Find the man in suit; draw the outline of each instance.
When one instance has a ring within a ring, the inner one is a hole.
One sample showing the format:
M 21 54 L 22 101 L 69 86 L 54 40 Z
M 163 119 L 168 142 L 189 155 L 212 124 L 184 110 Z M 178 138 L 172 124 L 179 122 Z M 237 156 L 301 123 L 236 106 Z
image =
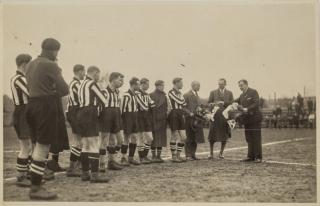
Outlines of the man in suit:
M 239 98 L 235 100 L 241 107 L 241 108 L 244 113 L 242 119 L 245 129 L 245 133 L 246 141 L 248 145 L 248 151 L 247 158 L 241 161 L 247 162 L 251 162 L 260 163 L 262 162 L 262 153 L 261 130 L 261 126 L 262 116 L 261 112 L 259 108 L 259 96 L 258 92 L 254 89 L 248 87 L 248 80 L 243 79 L 238 82 L 239 87 L 242 92 Z
M 231 133 L 228 124 L 225 119 L 222 115 L 222 111 L 224 111 L 233 101 L 233 93 L 230 91 L 226 89 L 226 79 L 222 78 L 220 78 L 218 82 L 218 86 L 219 88 L 211 92 L 208 100 L 208 104 L 213 108 L 215 106 L 219 106 L 219 107 L 221 111 L 216 114 L 215 116 L 215 120 L 210 126 L 209 136 L 208 138 L 210 145 L 210 152 L 209 159 L 213 159 L 213 151 L 214 143 L 217 142 L 221 142 L 221 147 L 219 157 L 221 159 L 223 159 L 223 155 L 224 149 L 226 145 L 227 139 L 231 137 Z
M 195 118 L 195 116 L 191 116 L 187 115 L 186 118 L 186 137 L 187 135 L 185 150 L 187 160 L 198 160 L 198 159 L 195 154 L 196 152 L 197 147 L 197 143 L 204 143 L 204 136 L 203 129 L 202 125 L 197 125 L 196 128 L 194 124 Z M 185 94 L 184 95 L 185 100 L 187 105 L 186 107 L 191 113 L 196 114 L 198 110 L 199 111 L 201 103 L 198 94 L 199 89 L 200 91 L 200 83 L 194 80 L 191 84 L 191 90 Z

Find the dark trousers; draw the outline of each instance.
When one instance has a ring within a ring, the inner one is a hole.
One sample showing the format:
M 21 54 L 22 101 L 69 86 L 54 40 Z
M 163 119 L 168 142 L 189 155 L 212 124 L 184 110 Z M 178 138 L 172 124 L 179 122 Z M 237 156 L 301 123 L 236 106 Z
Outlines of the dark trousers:
M 248 152 L 247 157 L 251 159 L 255 159 L 257 158 L 262 159 L 262 143 L 261 138 L 262 140 L 261 133 L 261 124 L 259 121 L 258 123 L 248 124 L 250 125 L 245 125 L 245 133 L 246 141 L 248 145 Z
M 197 142 L 193 141 L 191 142 L 186 142 L 185 149 L 185 153 L 187 157 L 195 157 L 195 155 L 197 148 Z

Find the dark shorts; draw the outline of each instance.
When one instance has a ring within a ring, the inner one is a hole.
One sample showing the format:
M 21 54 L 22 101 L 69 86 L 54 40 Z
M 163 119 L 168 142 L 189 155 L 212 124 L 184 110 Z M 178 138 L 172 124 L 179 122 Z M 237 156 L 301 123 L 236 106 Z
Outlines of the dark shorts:
M 13 115 L 13 125 L 17 134 L 18 138 L 22 140 L 25 139 L 29 139 L 30 137 L 30 130 L 29 126 L 27 122 L 26 115 L 26 105 L 18 105 L 20 106 L 15 106 L 15 109 Z
M 140 132 L 141 131 L 139 125 L 138 116 L 138 112 L 126 112 L 122 114 L 123 127 L 124 133 L 125 134 L 127 135 Z
M 172 131 L 181 130 L 185 130 L 185 121 L 184 114 L 183 110 L 179 109 L 172 109 L 169 115 L 169 126 Z
M 121 112 L 119 107 L 111 107 L 109 108 L 103 108 L 99 116 L 100 127 L 100 131 L 102 132 L 113 133 L 118 133 L 121 129 L 122 131 L 122 125 Z
M 99 126 L 98 111 L 97 107 L 93 106 L 86 106 L 88 107 L 84 107 L 80 108 L 78 113 L 77 116 L 78 125 L 80 129 L 80 135 L 83 137 L 95 137 L 99 136 Z
M 79 111 L 79 107 L 77 106 L 70 106 L 68 109 L 67 113 L 66 111 L 66 116 L 67 120 L 69 123 L 71 127 L 72 131 L 72 133 L 76 134 L 80 134 L 80 128 L 78 124 L 77 118 L 77 114 Z
M 138 118 L 140 130 L 142 132 L 151 132 L 152 130 L 152 116 L 151 116 L 152 114 L 148 111 L 141 111 L 143 112 L 138 112 Z
M 50 145 L 57 141 L 59 126 L 59 115 L 58 98 L 60 97 L 54 96 L 44 96 L 38 97 L 30 98 L 27 107 L 26 118 L 27 116 L 27 121 L 30 127 L 32 141 L 37 142 L 41 144 Z

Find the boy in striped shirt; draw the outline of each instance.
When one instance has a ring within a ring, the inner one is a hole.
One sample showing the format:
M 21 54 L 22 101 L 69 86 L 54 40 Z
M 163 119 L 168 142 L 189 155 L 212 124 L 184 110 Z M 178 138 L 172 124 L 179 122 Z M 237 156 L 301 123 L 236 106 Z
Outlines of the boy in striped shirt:
M 69 87 L 69 93 L 67 109 L 66 116 L 69 123 L 71 127 L 73 135 L 72 140 L 73 140 L 72 145 L 70 148 L 71 153 L 70 154 L 70 165 L 68 170 L 67 171 L 67 176 L 70 177 L 78 177 L 81 175 L 78 170 L 79 162 L 80 164 L 81 146 L 81 142 L 80 129 L 78 125 L 77 119 L 77 114 L 79 110 L 79 106 L 80 106 L 78 93 L 80 85 L 80 81 L 84 79 L 85 75 L 85 67 L 82 65 L 78 64 L 73 67 L 74 79 L 70 82 Z
M 31 152 L 32 148 L 30 129 L 26 119 L 26 106 L 28 102 L 29 93 L 28 91 L 27 84 L 25 76 L 26 65 L 31 61 L 32 57 L 27 54 L 21 54 L 16 57 L 17 73 L 11 78 L 11 89 L 14 103 L 15 107 L 13 115 L 13 124 L 19 140 L 20 151 L 17 158 L 17 170 L 18 172 L 16 185 L 23 187 L 27 187 L 31 185 L 30 179 L 27 179 L 27 175 L 29 166 L 29 156 Z
M 124 139 L 123 143 L 121 147 L 122 158 L 121 159 L 121 163 L 125 165 L 130 164 L 136 165 L 140 165 L 139 161 L 134 160 L 134 156 L 137 145 L 137 141 L 139 137 L 140 127 L 139 129 L 138 115 L 138 111 L 135 92 L 139 90 L 139 87 L 140 83 L 138 78 L 134 77 L 130 80 L 130 89 L 126 92 L 124 94 L 121 104 L 123 126 L 124 134 Z M 128 160 L 127 157 L 127 152 L 129 146 L 129 151 Z
M 108 169 L 113 170 L 121 170 L 122 167 L 115 159 L 116 152 L 120 150 L 120 147 L 122 143 L 123 138 L 122 123 L 120 107 L 119 89 L 123 84 L 124 75 L 120 73 L 116 72 L 112 72 L 109 77 L 109 85 L 104 89 L 102 91 L 104 95 L 107 100 L 107 104 L 102 108 L 100 115 L 100 128 L 101 132 L 100 151 L 100 171 L 103 172 L 105 171 L 105 160 L 106 152 L 108 152 Z
M 109 181 L 109 178 L 101 176 L 99 173 L 99 130 L 98 107 L 98 102 L 101 102 L 102 105 L 106 105 L 107 101 L 97 84 L 97 83 L 100 78 L 100 69 L 95 66 L 90 66 L 87 70 L 87 75 L 83 82 L 80 84 L 80 88 L 78 93 L 79 97 L 80 109 L 77 115 L 77 119 L 79 126 L 82 139 L 81 163 L 82 167 L 82 173 L 81 177 L 82 181 L 89 181 L 92 183 L 105 183 Z M 89 170 L 91 170 L 91 176 L 89 171 Z
M 168 96 L 171 102 L 172 108 L 172 109 L 169 115 L 169 124 L 171 131 L 172 134 L 170 142 L 170 148 L 172 155 L 172 161 L 178 163 L 186 161 L 180 155 L 183 148 L 185 144 L 186 137 L 185 126 L 185 118 L 184 116 L 186 112 L 190 115 L 188 116 L 193 116 L 193 113 L 187 110 L 186 107 L 186 102 L 181 92 L 179 91 L 182 89 L 183 85 L 182 78 L 175 78 L 173 81 L 173 87 L 174 88 L 169 91 Z
M 149 88 L 149 80 L 143 77 L 140 81 L 140 88 L 136 93 L 136 98 L 138 105 L 138 119 L 140 127 L 140 132 L 139 136 L 140 136 L 142 141 L 139 142 L 138 148 L 138 152 L 141 164 L 147 164 L 151 163 L 151 160 L 147 157 L 153 140 L 152 129 L 152 118 L 151 109 L 155 106 L 155 102 L 151 99 L 149 93 L 148 95 L 147 91 Z

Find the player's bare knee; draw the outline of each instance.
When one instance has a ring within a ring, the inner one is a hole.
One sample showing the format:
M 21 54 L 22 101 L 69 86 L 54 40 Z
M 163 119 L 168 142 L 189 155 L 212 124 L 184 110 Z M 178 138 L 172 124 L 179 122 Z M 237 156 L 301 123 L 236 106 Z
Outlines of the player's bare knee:
M 137 144 L 138 136 L 138 134 L 131 134 L 130 137 L 130 143 L 135 144 Z
M 114 147 L 115 145 L 116 147 L 117 142 L 117 138 L 115 134 L 111 134 L 109 138 L 108 146 Z
M 47 157 L 47 156 L 49 153 L 49 151 L 50 145 L 46 145 L 37 143 L 35 146 L 34 151 L 32 155 L 33 160 L 38 161 L 46 161 Z
M 152 132 L 145 132 L 144 136 L 145 138 L 145 143 L 147 144 L 151 144 L 153 140 L 153 137 Z
M 27 140 L 19 140 L 20 148 L 20 152 L 18 156 L 20 158 L 26 159 L 30 155 L 32 148 L 31 140 L 29 139 L 25 139 Z

